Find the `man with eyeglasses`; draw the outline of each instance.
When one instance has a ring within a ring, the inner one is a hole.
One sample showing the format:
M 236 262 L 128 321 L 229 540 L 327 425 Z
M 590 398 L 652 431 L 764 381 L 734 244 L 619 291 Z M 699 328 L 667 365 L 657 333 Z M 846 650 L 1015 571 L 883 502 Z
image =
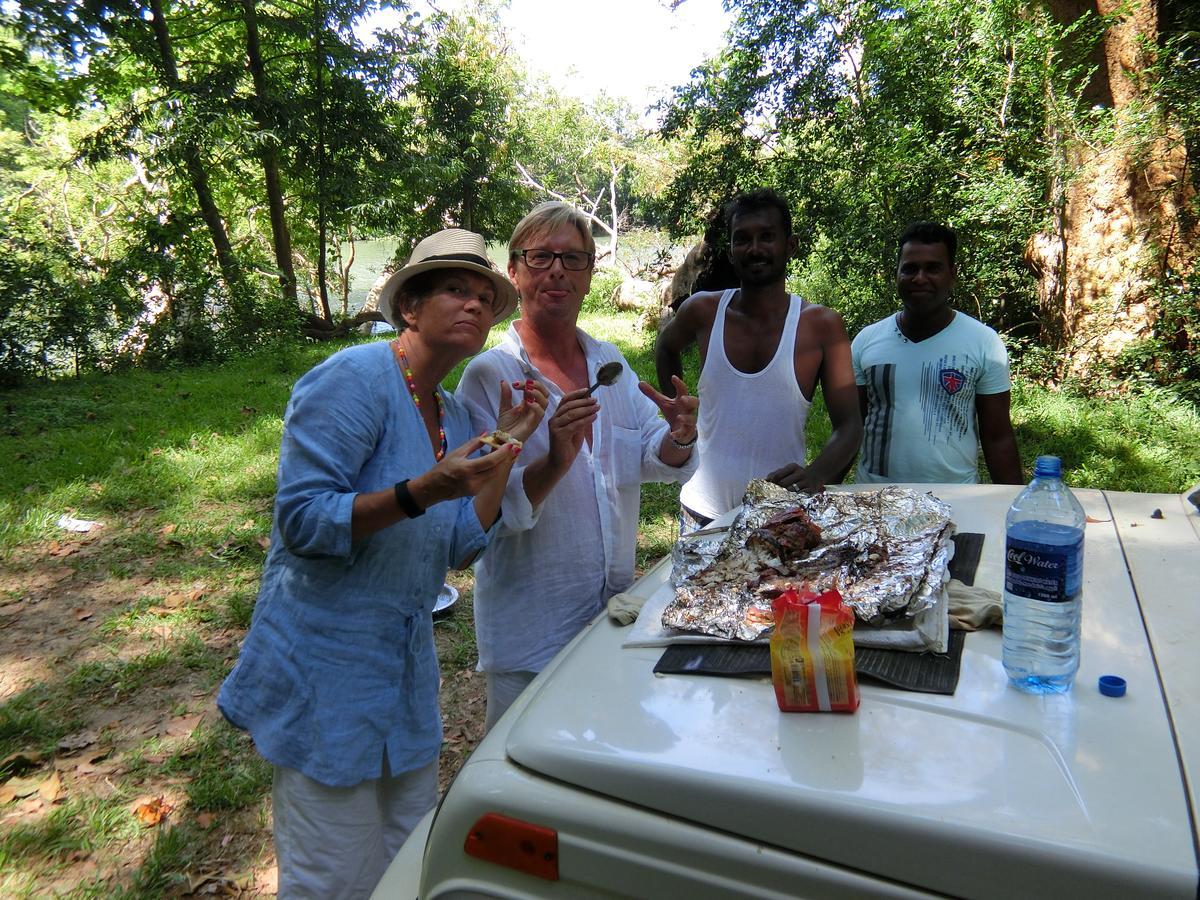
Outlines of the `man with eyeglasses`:
M 517 225 L 510 241 L 508 271 L 520 294 L 521 318 L 512 323 L 501 344 L 473 359 L 463 374 L 458 391 L 481 432 L 495 423 L 502 382 L 543 381 L 551 394 L 545 418 L 528 440 L 510 476 L 497 532 L 476 565 L 474 600 L 479 667 L 487 676 L 487 726 L 489 730 L 537 673 L 602 609 L 609 598 L 632 585 L 642 482 L 684 482 L 694 473 L 697 400 L 679 378 L 672 383 L 674 398 L 666 397 L 638 378 L 616 346 L 585 334 L 576 324 L 592 278 L 596 250 L 587 218 L 566 203 L 541 203 Z M 594 388 L 599 371 L 606 363 L 619 363 L 624 370 L 614 385 Z
M 789 294 L 786 287 L 787 266 L 797 247 L 787 202 L 773 190 L 760 190 L 736 196 L 727 207 L 731 260 L 741 286 L 721 292 L 699 292 L 688 298 L 658 337 L 655 354 L 659 382 L 665 392 L 682 371 L 681 353 L 693 343 L 699 344 L 700 362 L 699 470 L 681 491 L 680 525 L 683 532 L 694 530 L 741 503 L 748 480 L 762 477 L 794 490 L 813 491 L 839 480 L 860 446 L 862 429 L 848 337 L 839 313 Z M 806 462 L 806 428 L 809 409 L 819 382 L 832 425 L 831 437 L 811 462 Z

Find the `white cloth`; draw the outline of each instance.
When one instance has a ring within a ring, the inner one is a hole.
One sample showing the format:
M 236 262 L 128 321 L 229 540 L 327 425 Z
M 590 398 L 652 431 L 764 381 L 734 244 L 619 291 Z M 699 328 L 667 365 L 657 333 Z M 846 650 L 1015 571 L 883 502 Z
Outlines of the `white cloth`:
M 754 373 L 741 372 L 730 363 L 724 350 L 724 321 L 734 289 L 723 292 L 714 321 L 698 386 L 699 407 L 698 440 L 699 469 L 681 490 L 680 500 L 684 507 L 711 519 L 741 504 L 747 483 L 790 463 L 806 464 L 805 428 L 811 403 L 803 394 L 795 376 L 795 348 L 797 327 L 804 301 L 794 294 L 774 357 L 762 370 Z
M 641 483 L 645 481 L 684 481 L 695 470 L 695 454 L 680 468 L 669 466 L 658 457 L 668 427 L 655 404 L 638 391 L 638 377 L 616 347 L 577 331 L 592 383 L 599 365 L 619 360 L 625 368 L 618 382 L 595 393 L 600 405 L 591 448 L 585 442 L 573 464 L 539 507 L 531 506 L 522 484 L 526 467 L 549 452 L 548 424 L 564 393 L 532 365 L 512 325 L 500 344 L 470 362 L 457 389 L 479 432 L 493 427 L 498 410 L 500 382 L 536 378 L 547 385 L 551 396 L 545 418 L 527 442 L 510 476 L 502 505 L 502 519 L 487 551 L 477 560 L 474 602 L 480 670 L 488 672 L 539 671 L 604 607 L 605 600 L 633 583 Z
M 864 434 L 856 477 L 857 483 L 976 483 L 978 479 L 978 442 L 975 396 L 1002 393 L 1011 389 L 1006 349 L 995 331 L 959 310 L 945 329 L 917 344 L 901 335 L 895 315 L 865 327 L 853 340 L 851 350 L 856 383 L 867 388 L 868 403 Z
M 369 897 L 416 824 L 437 802 L 438 762 L 434 763 L 393 776 L 385 765 L 380 778 L 363 781 L 351 787 L 329 787 L 289 768 L 275 766 L 272 793 L 273 827 L 278 869 L 278 897 L 282 900 Z
M 538 673 L 526 671 L 486 673 L 486 702 L 485 733 L 490 731 L 496 723 L 536 677 Z

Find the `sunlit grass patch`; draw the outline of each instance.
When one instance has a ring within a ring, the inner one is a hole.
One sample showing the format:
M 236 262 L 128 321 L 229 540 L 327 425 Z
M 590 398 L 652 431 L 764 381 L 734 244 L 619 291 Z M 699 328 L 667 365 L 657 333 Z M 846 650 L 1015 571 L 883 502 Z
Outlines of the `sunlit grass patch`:
M 13 864 L 37 860 L 45 864 L 77 851 L 90 851 L 127 842 L 139 833 L 139 825 L 126 806 L 132 794 L 119 790 L 104 799 L 93 796 L 66 799 L 62 804 L 50 808 L 44 818 L 7 828 L 0 835 L 0 872 L 6 868 L 5 861 Z
M 669 553 L 678 535 L 679 485 L 655 483 L 643 485 L 636 559 L 638 570 L 645 570 Z
M 1065 477 L 1074 486 L 1114 490 L 1177 493 L 1200 481 L 1200 415 L 1194 406 L 1160 389 L 1146 389 L 1104 396 L 1087 396 L 1078 385 L 1055 391 L 1026 381 L 1016 381 L 1013 393 L 1013 418 L 1025 465 L 1028 469 L 1039 453 L 1062 457 Z

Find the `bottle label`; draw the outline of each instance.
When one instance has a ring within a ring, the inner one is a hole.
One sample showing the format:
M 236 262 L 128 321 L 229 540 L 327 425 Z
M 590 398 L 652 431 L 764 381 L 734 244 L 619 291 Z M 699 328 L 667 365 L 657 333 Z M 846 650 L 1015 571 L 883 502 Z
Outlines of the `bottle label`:
M 1063 602 L 1073 598 L 1080 592 L 1082 545 L 1082 537 L 1072 544 L 1046 544 L 1008 537 L 1006 547 L 1005 591 L 1013 595 L 1049 602 Z

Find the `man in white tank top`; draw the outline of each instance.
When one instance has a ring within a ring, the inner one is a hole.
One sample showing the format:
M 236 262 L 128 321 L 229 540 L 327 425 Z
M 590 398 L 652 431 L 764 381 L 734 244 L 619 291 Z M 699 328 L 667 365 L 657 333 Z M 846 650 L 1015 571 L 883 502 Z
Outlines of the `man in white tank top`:
M 797 246 L 786 201 L 772 190 L 761 190 L 737 196 L 727 207 L 731 257 L 741 287 L 721 292 L 700 292 L 687 299 L 657 339 L 655 357 L 659 386 L 670 396 L 673 376 L 682 376 L 681 353 L 694 342 L 698 344 L 702 368 L 699 382 L 698 469 L 681 491 L 682 517 L 701 525 L 739 504 L 748 481 L 759 476 L 795 490 L 813 491 L 838 480 L 859 449 L 862 427 L 848 337 L 838 312 L 805 302 L 785 290 L 787 265 Z M 832 424 L 831 438 L 810 463 L 806 461 L 805 429 L 809 407 L 819 381 Z

